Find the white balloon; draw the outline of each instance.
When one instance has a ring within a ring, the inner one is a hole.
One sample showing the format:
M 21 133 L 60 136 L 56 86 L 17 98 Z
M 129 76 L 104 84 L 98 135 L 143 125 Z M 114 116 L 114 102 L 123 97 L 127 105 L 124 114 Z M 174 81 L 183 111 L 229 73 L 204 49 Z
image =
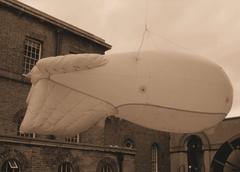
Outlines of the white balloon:
M 111 115 L 119 117 L 148 128 L 164 131 L 182 133 L 197 132 L 211 127 L 215 125 L 223 119 L 231 109 L 233 94 L 231 83 L 223 70 L 217 65 L 201 57 L 177 52 L 162 51 L 158 52 L 127 53 L 106 55 L 88 54 L 68 55 L 64 56 L 52 57 L 39 60 L 32 72 L 27 76 L 31 78 L 33 85 L 28 100 L 28 108 L 20 129 L 24 132 L 36 132 L 40 134 L 73 135 L 85 130 L 92 126 L 101 119 Z

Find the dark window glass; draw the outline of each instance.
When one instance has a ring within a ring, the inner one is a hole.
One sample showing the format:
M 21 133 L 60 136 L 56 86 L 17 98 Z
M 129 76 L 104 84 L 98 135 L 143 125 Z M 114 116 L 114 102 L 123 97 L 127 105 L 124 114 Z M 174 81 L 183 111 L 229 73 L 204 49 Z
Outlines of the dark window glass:
M 194 136 L 190 136 L 187 146 L 188 163 L 188 172 L 201 172 L 203 158 L 202 143 L 201 139 L 197 136 L 193 135 Z

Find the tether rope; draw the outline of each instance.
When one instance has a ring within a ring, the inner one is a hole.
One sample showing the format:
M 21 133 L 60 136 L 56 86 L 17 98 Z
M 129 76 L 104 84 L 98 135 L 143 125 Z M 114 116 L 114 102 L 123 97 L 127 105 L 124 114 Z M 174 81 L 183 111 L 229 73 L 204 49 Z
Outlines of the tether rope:
M 145 0 L 145 12 L 144 16 L 145 14 L 144 26 L 144 30 L 142 34 L 139 46 L 137 50 L 136 61 L 138 61 L 145 41 L 146 34 L 148 33 L 149 35 L 150 38 L 152 34 L 153 35 L 167 42 L 176 47 L 186 51 L 193 54 L 199 54 L 192 50 L 170 39 L 155 32 L 154 33 L 151 29 L 150 31 L 148 22 L 149 14 L 149 0 Z M 154 42 L 156 43 L 155 40 Z

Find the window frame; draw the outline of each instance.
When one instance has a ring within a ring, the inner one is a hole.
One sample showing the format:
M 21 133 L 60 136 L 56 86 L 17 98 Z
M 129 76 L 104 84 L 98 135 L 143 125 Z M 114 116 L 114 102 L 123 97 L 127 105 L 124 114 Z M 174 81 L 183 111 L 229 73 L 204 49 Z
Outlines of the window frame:
M 58 172 L 73 172 L 73 167 L 72 163 L 68 162 L 69 161 L 65 161 L 61 163 L 58 167 Z M 69 171 L 67 170 L 70 169 Z
M 111 164 L 107 163 L 103 164 L 103 166 L 101 168 L 101 172 L 114 172 L 114 170 Z
M 188 171 L 194 172 L 197 171 L 202 171 L 203 167 L 203 160 L 204 162 L 203 155 L 203 143 L 201 138 L 197 135 L 191 135 L 188 137 L 187 144 L 187 161 L 188 165 L 187 167 Z
M 108 158 L 105 158 L 99 161 L 97 167 L 96 171 L 99 172 L 106 172 L 102 170 L 106 169 L 109 170 L 108 166 L 109 167 L 111 168 L 109 169 L 113 171 L 105 171 L 108 172 L 118 172 L 119 170 L 118 163 L 117 165 L 116 161 L 111 158 L 107 157 Z
M 30 72 L 32 68 L 36 63 L 40 58 L 41 60 L 42 52 L 42 41 L 36 39 L 31 37 L 26 37 L 24 41 L 24 58 L 23 73 L 26 74 Z M 35 57 L 32 56 L 36 55 L 35 56 Z M 37 51 L 38 49 L 38 53 Z
M 21 167 L 19 162 L 15 159 L 9 159 L 5 161 L 4 162 L 1 168 L 1 172 L 21 172 Z
M 153 143 L 151 147 L 151 171 L 154 172 L 158 172 L 159 168 L 159 148 L 158 144 L 154 143 Z
M 80 143 L 80 134 L 78 134 L 72 137 L 67 137 L 65 138 L 65 142 L 70 143 Z

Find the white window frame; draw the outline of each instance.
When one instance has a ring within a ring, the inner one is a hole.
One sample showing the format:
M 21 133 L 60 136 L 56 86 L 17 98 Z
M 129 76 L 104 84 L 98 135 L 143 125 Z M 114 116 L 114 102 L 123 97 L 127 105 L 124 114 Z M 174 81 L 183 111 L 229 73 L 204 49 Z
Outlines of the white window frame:
M 6 163 L 5 169 L 1 169 L 2 171 L 7 172 L 9 171 L 9 167 L 10 168 L 12 172 L 16 172 L 16 171 L 20 172 L 20 168 L 18 164 L 14 159 L 11 159 L 4 162 L 5 165 Z
M 65 138 L 65 142 L 72 143 L 80 143 L 80 134 L 78 134 L 72 137 L 67 137 Z
M 18 167 L 18 166 L 15 160 L 8 160 L 8 165 L 9 163 L 10 168 L 15 169 L 19 168 Z
M 32 38 L 27 37 L 24 42 L 24 74 L 26 74 L 30 72 L 32 68 L 41 57 L 42 49 L 42 45 L 41 41 L 36 40 Z M 38 49 L 38 54 L 37 52 Z
M 159 149 L 157 144 L 153 144 L 151 149 L 152 153 L 151 151 L 152 155 L 152 172 L 158 172 L 159 164 L 158 165 L 159 161 Z

